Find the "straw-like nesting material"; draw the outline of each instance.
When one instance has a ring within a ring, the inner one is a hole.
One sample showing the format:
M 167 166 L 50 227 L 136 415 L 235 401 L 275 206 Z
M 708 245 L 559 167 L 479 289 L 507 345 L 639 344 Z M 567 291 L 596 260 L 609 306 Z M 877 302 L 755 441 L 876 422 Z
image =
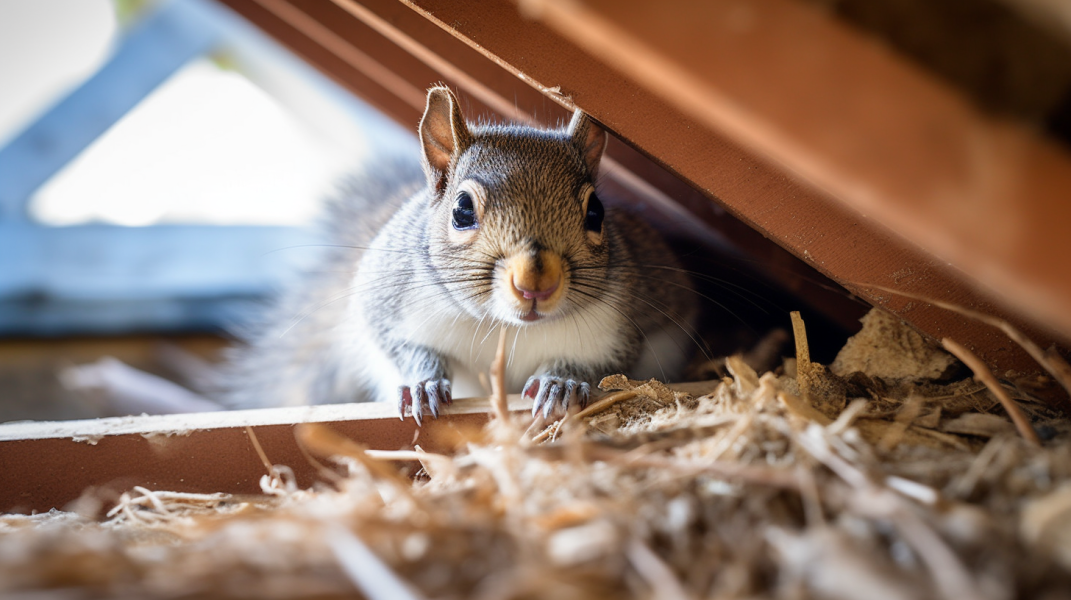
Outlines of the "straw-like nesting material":
M 263 479 L 266 499 L 191 495 L 134 489 L 100 523 L 71 513 L 0 517 L 0 592 L 65 588 L 74 597 L 330 597 L 362 594 L 371 598 L 695 598 L 722 597 L 832 598 L 960 598 L 1065 597 L 1071 589 L 1071 433 L 1042 403 L 1033 401 L 1037 379 L 1000 383 L 1046 441 L 1036 447 L 1023 439 L 986 386 L 969 379 L 951 383 L 894 381 L 860 374 L 840 378 L 801 354 L 796 373 L 759 375 L 738 357 L 724 363 L 731 376 L 710 385 L 711 392 L 696 398 L 655 384 L 608 377 L 604 387 L 626 389 L 610 404 L 541 431 L 518 419 L 497 419 L 486 432 L 462 432 L 469 444 L 456 456 L 370 452 L 322 427 L 301 428 L 298 438 L 312 455 L 335 456 L 321 486 L 298 491 L 282 467 Z M 424 471 L 415 481 L 400 474 L 397 464 L 416 458 Z

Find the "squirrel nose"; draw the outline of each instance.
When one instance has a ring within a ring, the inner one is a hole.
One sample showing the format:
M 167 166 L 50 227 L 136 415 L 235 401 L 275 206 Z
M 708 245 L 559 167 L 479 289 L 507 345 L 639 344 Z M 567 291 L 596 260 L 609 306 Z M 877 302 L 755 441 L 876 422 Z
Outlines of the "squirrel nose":
M 523 283 L 519 283 L 514 276 L 511 281 L 515 290 L 521 293 L 524 299 L 528 299 L 545 300 L 551 296 L 557 289 L 560 283 L 560 279 L 554 281 L 552 285 L 545 289 L 531 289 Z
M 541 302 L 541 308 L 552 309 L 557 297 L 561 295 L 566 283 L 563 276 L 562 259 L 554 252 L 542 250 L 537 254 L 526 252 L 519 253 L 506 260 L 505 277 L 501 280 L 505 288 L 519 308 L 526 306 L 530 308 L 533 301 Z

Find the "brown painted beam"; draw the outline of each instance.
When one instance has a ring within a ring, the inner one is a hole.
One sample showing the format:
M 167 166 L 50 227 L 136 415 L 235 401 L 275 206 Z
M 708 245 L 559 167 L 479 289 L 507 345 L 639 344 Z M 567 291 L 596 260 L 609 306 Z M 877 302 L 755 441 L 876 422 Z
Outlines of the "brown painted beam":
M 352 38 L 366 40 L 370 45 L 359 46 L 340 36 L 323 23 L 312 18 L 295 6 L 283 0 L 222 0 L 224 4 L 282 43 L 307 62 L 351 91 L 360 90 L 359 96 L 399 123 L 409 123 L 418 118 L 422 111 L 425 85 L 412 83 L 416 78 L 436 78 L 435 73 L 414 59 L 404 62 L 405 56 L 399 53 L 386 51 L 376 44 L 383 38 L 342 13 L 351 28 L 345 35 Z M 408 77 L 397 76 L 398 72 L 407 73 Z M 396 59 L 387 62 L 384 57 Z

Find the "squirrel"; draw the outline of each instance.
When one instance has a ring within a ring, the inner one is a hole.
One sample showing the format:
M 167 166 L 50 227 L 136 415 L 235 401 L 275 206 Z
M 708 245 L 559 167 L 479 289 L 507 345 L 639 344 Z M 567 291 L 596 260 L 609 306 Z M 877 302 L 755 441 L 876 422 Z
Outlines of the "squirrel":
M 585 406 L 602 377 L 620 372 L 636 378 L 674 379 L 681 374 L 690 354 L 697 308 L 692 283 L 663 239 L 640 217 L 603 204 L 596 191 L 599 164 L 607 143 L 607 132 L 578 109 L 566 127 L 552 130 L 516 125 L 466 123 L 454 94 L 446 87 L 431 87 L 418 129 L 422 161 L 383 160 L 356 178 L 328 210 L 328 234 L 335 242 L 323 266 L 284 297 L 231 361 L 229 403 L 240 407 L 347 402 L 373 400 L 393 402 L 404 420 L 407 410 L 419 425 L 427 412 L 436 417 L 456 397 L 485 395 L 477 375 L 488 371 L 497 347 L 499 328 L 507 328 L 506 388 L 533 399 L 533 413 L 547 416 L 575 404 Z

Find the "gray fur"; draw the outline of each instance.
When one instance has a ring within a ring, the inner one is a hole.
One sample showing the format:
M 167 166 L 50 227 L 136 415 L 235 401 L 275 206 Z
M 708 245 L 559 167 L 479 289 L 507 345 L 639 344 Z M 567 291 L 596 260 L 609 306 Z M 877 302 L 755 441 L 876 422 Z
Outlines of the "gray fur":
M 466 127 L 445 174 L 414 161 L 377 163 L 352 181 L 341 198 L 331 204 L 327 222 L 331 243 L 350 248 L 332 248 L 320 269 L 283 295 L 264 323 L 249 337 L 248 347 L 236 349 L 227 378 L 231 405 L 266 406 L 375 400 L 392 401 L 411 408 L 419 421 L 425 402 L 434 415 L 449 398 L 450 379 L 459 371 L 483 372 L 489 359 L 483 349 L 503 321 L 495 302 L 496 274 L 506 256 L 548 249 L 562 257 L 566 293 L 556 315 L 544 321 L 508 324 L 516 337 L 512 350 L 519 358 L 506 368 L 511 393 L 531 384 L 536 408 L 548 412 L 571 402 L 585 402 L 590 388 L 610 373 L 631 373 L 657 336 L 688 347 L 696 310 L 692 285 L 661 238 L 637 217 L 607 205 L 601 244 L 591 243 L 584 229 L 582 190 L 593 184 L 600 148 L 584 147 L 589 138 L 568 128 L 548 131 L 509 124 Z M 451 241 L 450 219 L 460 183 L 475 179 L 487 193 L 476 236 L 463 245 Z M 548 358 L 531 373 L 509 371 L 533 350 Z M 680 371 L 690 347 L 666 356 L 662 368 L 670 378 Z M 548 332 L 570 332 L 569 338 L 550 339 Z M 562 345 L 580 343 L 586 352 Z M 591 124 L 582 117 L 579 127 Z

